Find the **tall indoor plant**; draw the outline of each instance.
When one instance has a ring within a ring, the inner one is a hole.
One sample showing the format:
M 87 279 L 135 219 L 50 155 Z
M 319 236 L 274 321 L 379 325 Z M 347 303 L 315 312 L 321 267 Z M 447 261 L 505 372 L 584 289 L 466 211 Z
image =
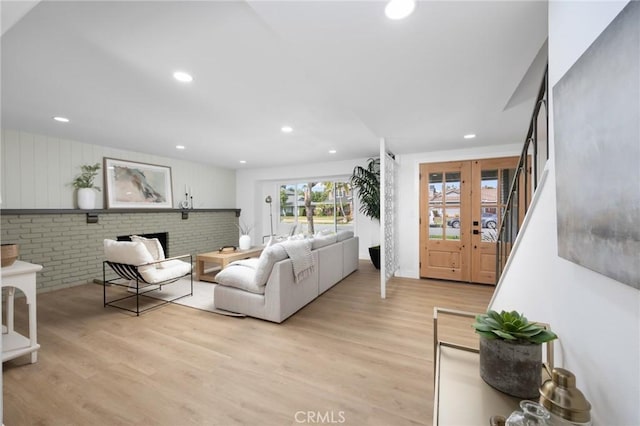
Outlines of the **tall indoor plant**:
M 369 158 L 366 167 L 356 166 L 353 171 L 351 178 L 351 184 L 356 189 L 360 205 L 359 209 L 361 213 L 374 220 L 380 221 L 380 158 Z M 369 251 L 372 262 L 378 270 L 380 267 L 380 246 L 369 247 Z
M 100 162 L 93 165 L 81 165 L 81 173 L 73 179 L 72 186 L 78 190 L 77 200 L 79 209 L 91 209 L 95 208 L 95 190 L 100 191 L 100 188 L 94 184 L 95 177 L 96 177 L 100 168 Z
M 483 380 L 495 388 L 510 395 L 522 398 L 536 398 L 541 384 L 542 354 L 542 344 L 556 339 L 557 335 L 540 324 L 528 321 L 524 315 L 515 311 L 510 312 L 489 310 L 486 314 L 477 315 L 473 327 L 480 336 L 480 374 Z

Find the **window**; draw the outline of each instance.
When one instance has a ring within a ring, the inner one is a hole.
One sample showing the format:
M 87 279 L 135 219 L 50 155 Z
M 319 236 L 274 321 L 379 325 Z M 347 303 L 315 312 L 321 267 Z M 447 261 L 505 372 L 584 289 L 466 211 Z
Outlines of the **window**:
M 353 230 L 354 213 L 353 208 L 353 201 L 351 185 L 349 181 L 337 180 L 333 181 L 315 181 L 284 184 L 280 185 L 279 204 L 280 232 L 290 232 L 296 224 L 296 233 L 302 232 L 312 234 L 325 230 L 336 231 L 340 229 Z

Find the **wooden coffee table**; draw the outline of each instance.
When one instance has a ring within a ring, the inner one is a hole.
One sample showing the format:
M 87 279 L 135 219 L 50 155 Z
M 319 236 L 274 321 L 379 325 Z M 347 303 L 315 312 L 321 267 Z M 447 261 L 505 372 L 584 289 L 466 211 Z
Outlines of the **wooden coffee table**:
M 200 281 L 214 282 L 214 278 L 218 271 L 225 268 L 230 263 L 234 261 L 254 257 L 259 257 L 264 248 L 260 246 L 256 246 L 246 250 L 237 250 L 233 252 L 224 252 L 215 251 L 196 255 L 196 279 Z M 212 272 L 205 272 L 205 265 L 212 263 L 218 265 L 220 269 L 217 269 Z

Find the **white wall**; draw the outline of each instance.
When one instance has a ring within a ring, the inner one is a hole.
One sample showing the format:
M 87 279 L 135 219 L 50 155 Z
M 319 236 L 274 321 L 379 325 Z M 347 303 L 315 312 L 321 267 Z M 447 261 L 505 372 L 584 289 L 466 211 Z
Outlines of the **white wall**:
M 553 126 L 553 102 L 551 98 L 550 121 L 550 160 L 547 165 L 548 177 L 536 194 L 536 203 L 530 211 L 526 228 L 521 234 L 491 305 L 492 309 L 515 309 L 523 312 L 530 318 L 550 324 L 561 338 L 555 345 L 557 352 L 556 364 L 576 373 L 578 385 L 592 404 L 593 424 L 610 425 L 640 425 L 640 291 L 561 258 L 557 254 L 556 207 Z M 619 12 L 627 2 L 551 2 L 549 8 L 550 88 L 554 85 Z
M 343 178 L 348 179 L 356 165 L 365 165 L 368 159 L 362 159 L 306 164 L 270 168 L 238 170 L 236 176 L 236 193 L 237 207 L 241 209 L 241 220 L 247 224 L 253 224 L 255 227 L 252 233 L 253 242 L 262 242 L 262 236 L 268 235 L 270 231 L 269 218 L 269 205 L 264 201 L 267 195 L 271 195 L 273 202 L 273 218 L 274 230 L 276 234 L 286 232 L 286 229 L 277 229 L 278 221 L 278 214 L 279 184 L 298 180 L 303 181 L 311 178 L 325 180 L 336 178 Z M 363 215 L 358 211 L 355 218 L 355 234 L 360 237 L 360 249 L 359 258 L 368 260 L 368 247 L 379 244 L 379 224 Z M 353 202 L 358 210 L 357 200 Z
M 1 145 L 1 173 L 0 192 L 3 209 L 75 209 L 75 190 L 70 184 L 74 177 L 80 173 L 80 165 L 87 164 L 102 163 L 104 157 L 115 158 L 161 165 L 171 167 L 172 174 L 174 206 L 184 199 L 185 184 L 190 186 L 195 208 L 235 208 L 235 171 L 192 162 L 116 149 L 85 143 L 44 136 L 21 131 L 3 130 Z M 101 169 L 95 183 L 102 189 L 97 198 L 96 208 L 103 208 L 104 181 Z
M 451 161 L 457 161 L 520 155 L 526 134 L 525 128 L 522 142 L 517 144 L 474 148 L 469 149 L 398 155 L 397 193 L 398 217 L 396 221 L 399 235 L 397 239 L 400 243 L 397 248 L 398 264 L 397 276 L 412 278 L 419 278 L 419 221 L 420 217 L 419 192 L 419 176 L 421 163 L 429 163 Z

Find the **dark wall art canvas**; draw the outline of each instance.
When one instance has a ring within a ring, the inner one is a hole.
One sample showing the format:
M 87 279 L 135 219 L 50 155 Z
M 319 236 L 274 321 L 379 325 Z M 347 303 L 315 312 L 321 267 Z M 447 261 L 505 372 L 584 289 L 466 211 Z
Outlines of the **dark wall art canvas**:
M 556 85 L 553 90 L 558 232 L 558 254 L 562 257 L 640 290 L 640 2 L 631 1 Z

